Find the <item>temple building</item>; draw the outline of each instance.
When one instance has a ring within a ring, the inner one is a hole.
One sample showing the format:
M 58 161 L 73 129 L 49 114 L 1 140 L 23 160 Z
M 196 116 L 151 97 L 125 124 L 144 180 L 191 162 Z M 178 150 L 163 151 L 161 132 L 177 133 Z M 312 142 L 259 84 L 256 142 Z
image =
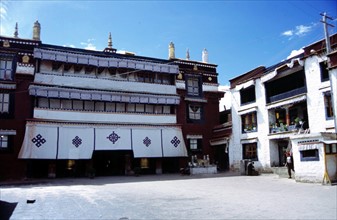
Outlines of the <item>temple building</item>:
M 230 91 L 232 98 L 232 109 L 233 133 L 230 139 L 229 154 L 231 169 L 244 169 L 246 161 L 251 160 L 255 162 L 255 167 L 261 171 L 270 171 L 277 172 L 285 167 L 286 159 L 285 153 L 290 152 L 294 157 L 295 179 L 299 181 L 308 182 L 337 181 L 337 158 L 336 115 L 337 101 L 336 97 L 337 91 L 337 64 L 336 60 L 337 35 L 333 34 L 329 39 L 331 43 L 331 51 L 326 48 L 325 40 L 321 40 L 305 47 L 302 53 L 297 56 L 268 67 L 261 66 L 230 80 Z
M 0 179 L 11 179 L 21 177 L 25 177 L 26 173 L 26 165 L 25 161 L 19 160 L 18 156 L 22 143 L 25 132 L 25 127 L 26 119 L 32 117 L 32 100 L 27 91 L 30 84 L 34 79 L 34 66 L 35 64 L 33 51 L 35 47 L 39 46 L 42 43 L 37 39 L 29 39 L 19 38 L 18 24 L 16 24 L 14 35 L 13 37 L 0 36 Z M 34 26 L 38 25 L 37 21 Z
M 215 154 L 217 150 L 211 143 L 214 127 L 219 124 L 219 101 L 224 93 L 218 91 L 216 64 L 208 64 L 207 51 L 204 49 L 202 62 L 174 58 L 174 46 L 172 42 L 169 51 L 170 55 L 169 60 L 139 56 L 132 53 L 119 54 L 113 46 L 110 33 L 107 47 L 102 51 L 97 51 L 43 44 L 40 38 L 40 24 L 36 22 L 33 28 L 33 40 L 19 39 L 17 27 L 13 37 L 0 36 L 1 66 L 1 74 L 0 85 L 1 93 L 0 131 L 1 135 L 0 150 L 0 179 L 31 177 L 56 177 L 102 175 L 130 175 L 138 172 L 156 174 L 172 172 L 179 172 L 180 168 L 187 166 L 192 156 L 215 164 L 219 159 L 223 165 L 225 157 L 218 158 Z M 219 143 L 221 149 L 226 148 Z

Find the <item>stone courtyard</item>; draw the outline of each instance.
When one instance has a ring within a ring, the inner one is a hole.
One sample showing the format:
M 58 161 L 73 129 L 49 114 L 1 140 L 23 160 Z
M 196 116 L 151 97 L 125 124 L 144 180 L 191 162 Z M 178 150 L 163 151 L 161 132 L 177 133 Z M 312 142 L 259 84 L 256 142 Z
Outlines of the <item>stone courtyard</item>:
M 337 219 L 337 187 L 329 185 L 298 183 L 291 179 L 281 178 L 273 174 L 266 174 L 258 176 L 243 176 L 226 174 L 183 176 L 176 174 L 134 176 L 106 177 L 98 177 L 94 179 L 62 179 L 44 180 L 29 184 L 5 184 L 0 187 L 0 200 L 16 205 L 10 219 L 155 219 Z

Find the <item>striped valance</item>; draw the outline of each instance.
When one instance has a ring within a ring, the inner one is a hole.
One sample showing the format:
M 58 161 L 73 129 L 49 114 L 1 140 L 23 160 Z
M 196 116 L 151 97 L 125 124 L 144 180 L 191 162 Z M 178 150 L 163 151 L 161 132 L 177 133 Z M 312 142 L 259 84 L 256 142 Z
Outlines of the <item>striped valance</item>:
M 148 62 L 132 59 L 121 58 L 107 57 L 100 57 L 92 55 L 86 54 L 81 54 L 71 53 L 63 51 L 56 51 L 43 49 L 39 48 L 34 48 L 34 57 L 44 60 L 49 60 L 70 63 L 77 64 L 90 65 L 100 67 L 105 67 L 126 68 L 135 69 L 166 73 L 173 74 L 178 74 L 179 70 L 178 65 L 174 65 L 166 64 L 162 63 Z
M 87 90 L 73 89 L 69 88 L 51 87 L 36 85 L 31 85 L 29 88 L 29 94 L 33 96 L 52 98 L 74 99 L 87 100 L 101 101 L 116 102 L 135 103 L 150 104 L 159 104 L 174 105 L 178 105 L 180 101 L 180 97 L 175 95 L 167 95 L 139 94 L 116 92 L 103 91 Z

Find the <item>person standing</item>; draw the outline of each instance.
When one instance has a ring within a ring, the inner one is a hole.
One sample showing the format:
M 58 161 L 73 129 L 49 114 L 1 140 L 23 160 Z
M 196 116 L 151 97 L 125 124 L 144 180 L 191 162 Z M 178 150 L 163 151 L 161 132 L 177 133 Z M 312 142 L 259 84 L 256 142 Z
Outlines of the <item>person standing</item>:
M 294 172 L 293 158 L 291 152 L 286 152 L 286 165 L 288 170 L 288 174 L 289 178 L 288 176 L 289 179 L 292 178 L 291 175 L 291 169 L 294 173 L 295 171 Z

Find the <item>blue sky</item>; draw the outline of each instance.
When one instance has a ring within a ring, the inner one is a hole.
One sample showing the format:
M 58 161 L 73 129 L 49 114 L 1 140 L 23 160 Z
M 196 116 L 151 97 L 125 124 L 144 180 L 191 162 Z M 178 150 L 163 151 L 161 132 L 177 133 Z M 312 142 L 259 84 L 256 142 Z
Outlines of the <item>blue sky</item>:
M 329 29 L 330 34 L 336 33 L 337 0 L 314 0 L 270 1 L 266 0 L 252 1 L 245 0 L 229 1 L 107 1 L 100 0 L 94 1 L 28 1 L 0 0 L 0 35 L 13 36 L 15 23 L 18 22 L 20 38 L 31 38 L 33 24 L 37 19 L 41 25 L 41 39 L 43 43 L 99 50 L 103 50 L 107 45 L 108 35 L 111 31 L 113 42 L 113 47 L 119 50 L 131 51 L 141 56 L 155 57 L 164 59 L 168 59 L 168 46 L 171 41 L 175 43 L 176 57 L 184 59 L 189 48 L 191 60 L 201 61 L 202 49 L 207 48 L 209 55 L 209 62 L 218 65 L 219 81 L 221 85 L 229 85 L 229 80 L 259 66 L 270 66 L 286 59 L 289 55 L 314 42 L 324 38 L 323 28 L 320 13 L 325 12 L 335 20 L 328 21 L 336 27 Z

